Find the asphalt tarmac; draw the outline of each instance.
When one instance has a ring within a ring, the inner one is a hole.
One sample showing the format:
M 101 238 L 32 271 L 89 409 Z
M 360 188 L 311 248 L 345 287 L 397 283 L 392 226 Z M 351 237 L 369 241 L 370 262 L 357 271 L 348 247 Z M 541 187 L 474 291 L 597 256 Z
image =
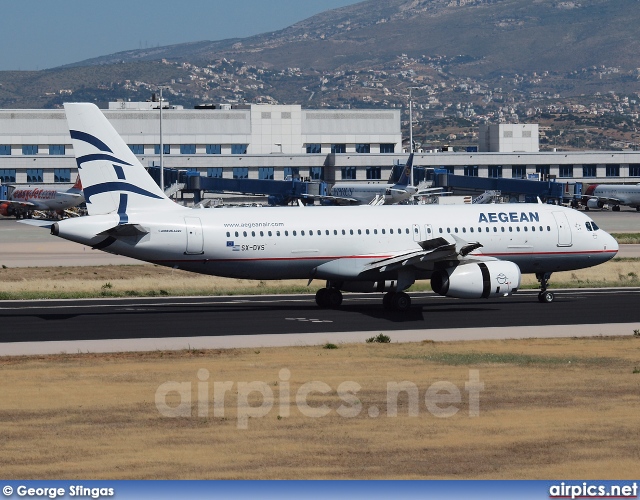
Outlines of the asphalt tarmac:
M 412 293 L 413 308 L 407 313 L 385 311 L 380 305 L 382 294 L 346 294 L 343 306 L 338 310 L 318 309 L 312 296 L 193 297 L 26 301 L 0 301 L 0 355 L 127 351 L 202 348 L 260 347 L 284 345 L 317 345 L 326 343 L 359 342 L 383 332 L 395 341 L 506 339 L 513 338 L 630 335 L 640 327 L 640 289 L 622 288 L 617 289 L 594 289 L 554 290 L 557 299 L 551 304 L 538 303 L 536 291 L 524 291 L 510 297 L 495 299 L 462 300 L 441 297 L 430 293 Z

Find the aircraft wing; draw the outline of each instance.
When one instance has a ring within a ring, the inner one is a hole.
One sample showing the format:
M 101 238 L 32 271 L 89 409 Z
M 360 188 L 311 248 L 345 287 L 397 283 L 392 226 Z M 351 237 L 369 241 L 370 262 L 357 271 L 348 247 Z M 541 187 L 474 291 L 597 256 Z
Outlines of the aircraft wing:
M 362 201 L 354 198 L 326 195 L 319 195 L 303 194 L 299 197 L 306 199 L 320 200 L 331 201 L 335 202 L 339 204 L 358 204 Z
M 597 200 L 602 202 L 604 203 L 625 204 L 625 201 L 622 200 L 618 198 L 610 197 L 594 196 L 592 195 L 588 198 L 592 200 Z
M 380 259 L 374 259 L 354 267 L 354 259 L 337 259 L 318 266 L 315 271 L 314 275 L 322 276 L 333 275 L 341 275 L 345 278 L 358 276 L 365 274 L 393 272 L 404 268 L 407 269 L 413 266 L 424 267 L 419 264 L 432 263 L 442 261 L 462 261 L 466 262 L 496 260 L 490 257 L 469 255 L 476 249 L 482 246 L 479 242 L 467 242 L 454 235 L 448 234 L 444 236 L 419 242 L 421 248 L 397 253 L 391 256 Z
M 13 200 L 0 200 L 0 204 L 7 204 L 12 206 L 21 207 L 35 207 L 37 206 L 33 203 L 29 202 L 20 202 Z

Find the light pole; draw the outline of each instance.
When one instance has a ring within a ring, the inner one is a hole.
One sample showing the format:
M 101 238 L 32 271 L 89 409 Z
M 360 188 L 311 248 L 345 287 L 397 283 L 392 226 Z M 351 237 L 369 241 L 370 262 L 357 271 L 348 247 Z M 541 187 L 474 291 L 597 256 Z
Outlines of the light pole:
M 162 95 L 163 87 L 161 86 L 159 87 L 160 93 L 160 107 L 159 105 L 160 111 L 159 129 L 160 143 L 160 186 L 162 191 L 164 192 L 164 175 L 163 148 L 164 150 L 163 143 L 162 114 L 163 99 Z

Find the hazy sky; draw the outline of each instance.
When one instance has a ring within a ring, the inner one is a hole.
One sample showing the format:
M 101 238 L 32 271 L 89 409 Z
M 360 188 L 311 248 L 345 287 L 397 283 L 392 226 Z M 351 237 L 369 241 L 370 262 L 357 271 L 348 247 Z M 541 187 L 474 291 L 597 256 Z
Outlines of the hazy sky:
M 357 3 L 362 0 L 158 0 L 154 1 L 122 0 L 3 0 L 0 4 L 0 70 L 33 70 L 50 68 L 120 51 L 188 42 L 243 37 L 281 29 L 323 11 Z

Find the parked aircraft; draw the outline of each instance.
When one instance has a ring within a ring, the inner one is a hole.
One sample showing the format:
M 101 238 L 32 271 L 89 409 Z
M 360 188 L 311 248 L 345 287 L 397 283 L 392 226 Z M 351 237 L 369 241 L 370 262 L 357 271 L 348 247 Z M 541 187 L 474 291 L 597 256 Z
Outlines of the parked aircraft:
M 404 291 L 417 280 L 429 278 L 435 292 L 445 296 L 463 298 L 485 298 L 511 295 L 520 287 L 521 273 L 535 273 L 541 283 L 540 302 L 551 302 L 555 297 L 546 287 L 552 272 L 586 268 L 609 260 L 618 252 L 617 242 L 583 213 L 563 207 L 541 204 L 433 206 L 325 207 L 287 208 L 283 207 L 227 210 L 191 209 L 179 206 L 167 198 L 96 106 L 76 103 L 64 105 L 90 216 L 60 221 L 49 225 L 53 235 L 115 254 L 119 254 L 157 264 L 206 274 L 249 279 L 326 279 L 326 286 L 316 293 L 316 303 L 322 307 L 339 307 L 342 301 L 342 291 L 385 292 L 383 303 L 386 308 L 404 311 L 410 308 L 411 299 Z
M 603 208 L 604 204 L 608 204 L 612 206 L 612 211 L 619 211 L 621 206 L 626 206 L 635 207 L 636 211 L 640 211 L 640 183 L 634 185 L 612 184 L 589 185 L 583 196 L 583 205 L 585 205 L 585 210 L 592 208 Z
M 324 201 L 328 200 L 341 204 L 396 204 L 409 199 L 417 192 L 417 188 L 410 184 L 413 156 L 411 152 L 401 176 L 397 183 L 393 183 L 393 171 L 391 174 L 388 183 L 366 183 L 341 182 L 334 184 L 330 192 L 330 196 L 319 197 Z
M 23 218 L 32 218 L 35 211 L 52 212 L 60 214 L 67 209 L 80 205 L 84 200 L 80 176 L 78 176 L 74 185 L 69 189 L 62 191 L 58 190 L 59 186 L 51 185 L 8 185 L 8 194 L 7 199 L 0 199 L 0 215 L 5 216 L 14 216 L 18 219 Z

